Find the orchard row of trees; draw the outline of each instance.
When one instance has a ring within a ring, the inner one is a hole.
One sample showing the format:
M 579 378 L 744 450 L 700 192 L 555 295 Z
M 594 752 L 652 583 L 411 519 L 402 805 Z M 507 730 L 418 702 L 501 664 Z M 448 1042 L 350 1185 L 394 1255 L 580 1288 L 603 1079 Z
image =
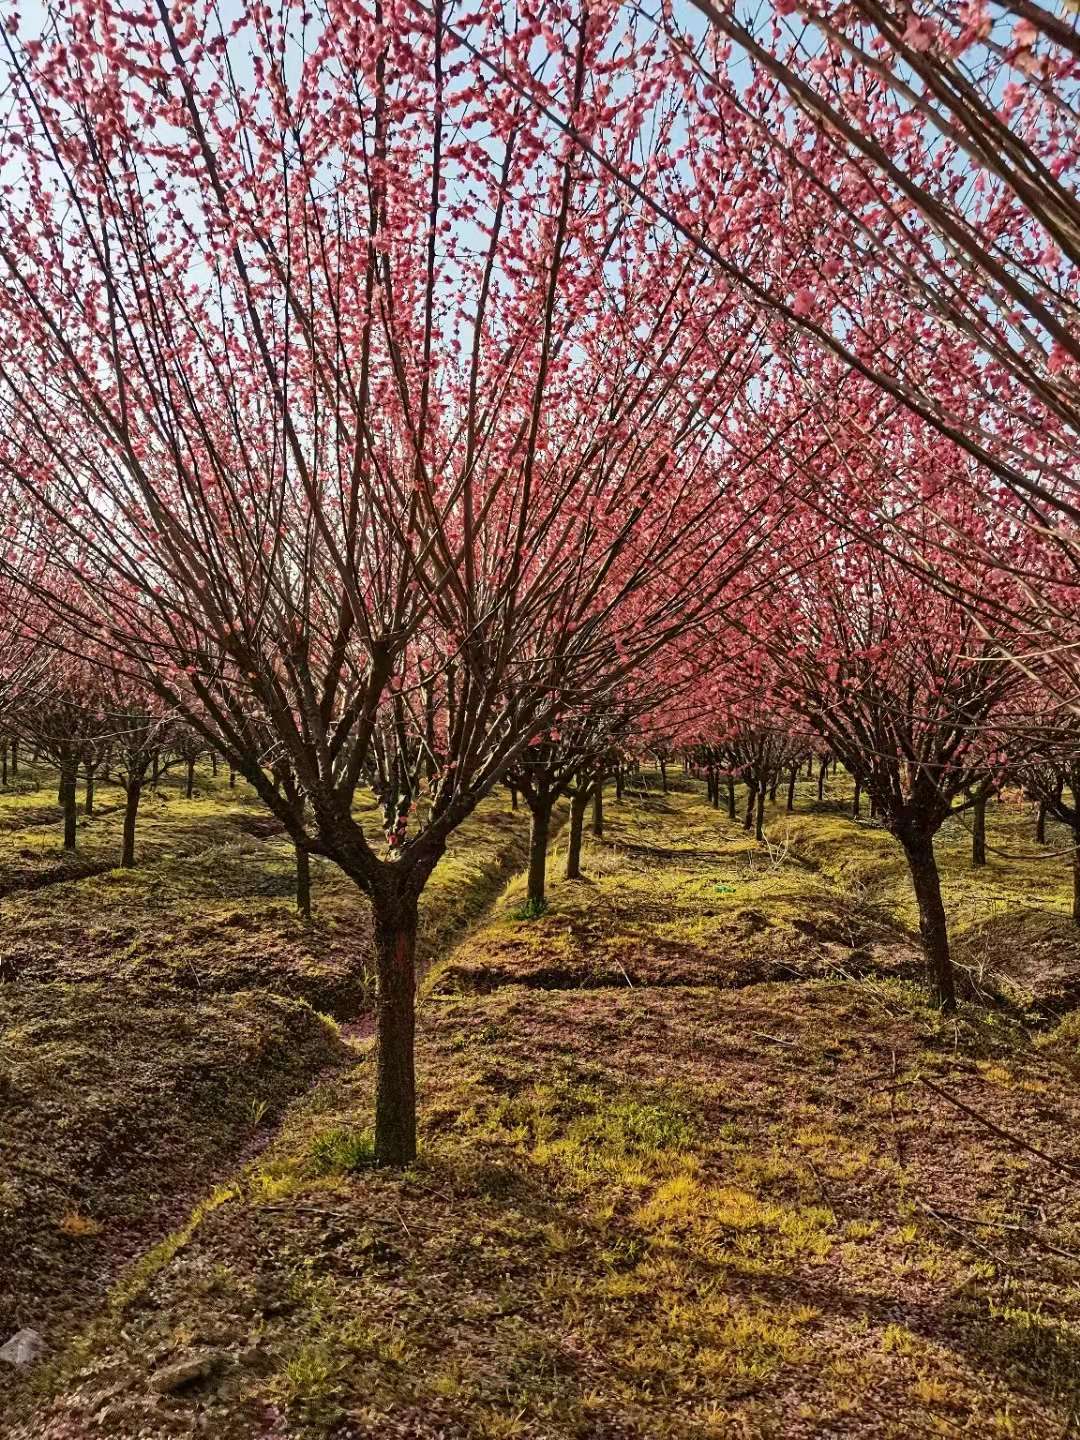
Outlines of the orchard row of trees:
M 378 976 L 376 1154 L 390 1164 L 415 1154 L 413 1031 L 417 902 L 453 831 L 496 784 L 511 782 L 532 811 L 539 850 L 557 796 L 570 797 L 572 849 L 606 757 L 637 735 L 664 755 L 725 746 L 756 714 L 772 717 L 739 755 L 759 825 L 767 773 L 794 763 L 793 734 L 812 735 L 845 765 L 908 857 L 941 1003 L 953 996 L 932 840 L 949 812 L 1002 780 L 1027 741 L 1049 811 L 1067 818 L 1077 700 L 1078 160 L 1076 28 L 1028 0 L 919 6 L 779 0 L 747 22 L 727 0 L 661 7 L 434 0 L 142 4 L 142 0 L 50 0 L 4 19 L 0 149 L 0 567 L 4 585 L 3 690 L 61 696 L 75 655 L 244 775 L 304 857 L 317 853 L 340 867 L 372 902 Z M 379 820 L 355 803 L 361 786 L 375 791 Z

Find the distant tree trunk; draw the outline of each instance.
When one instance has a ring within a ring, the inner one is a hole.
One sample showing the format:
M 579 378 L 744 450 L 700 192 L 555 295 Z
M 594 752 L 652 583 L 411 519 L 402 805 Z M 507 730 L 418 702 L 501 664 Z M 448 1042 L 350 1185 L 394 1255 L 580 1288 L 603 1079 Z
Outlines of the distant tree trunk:
M 663 794 L 668 794 L 668 788 L 666 760 L 660 758 L 659 765 L 661 780 L 661 790 Z
M 152 789 L 156 792 L 158 788 L 160 777 L 160 752 L 155 750 L 153 755 L 152 764 Z
M 745 830 L 749 831 L 753 828 L 757 794 L 757 783 L 752 777 L 747 780 L 747 791 L 746 806 L 743 824 Z
M 17 738 L 12 738 L 10 746 L 10 771 L 12 778 L 17 778 L 19 773 L 19 743 Z
M 541 794 L 534 802 L 530 802 L 531 818 L 527 899 L 534 908 L 539 909 L 545 902 L 547 848 L 549 839 L 552 802 L 545 794 Z
M 212 775 L 216 778 L 218 769 L 218 759 L 216 751 L 212 750 L 210 755 Z
M 508 783 L 508 787 L 510 795 L 512 810 L 516 811 L 518 808 L 518 791 L 516 786 L 512 783 Z
M 860 781 L 856 777 L 852 808 L 852 818 L 856 820 L 860 818 L 861 810 L 861 786 Z
M 758 787 L 756 804 L 755 839 L 760 842 L 764 840 L 764 830 L 763 825 L 766 794 L 766 785 L 762 782 Z
M 193 799 L 194 790 L 195 772 L 195 759 L 188 759 L 186 763 L 186 799 Z
M 135 863 L 135 849 L 136 823 L 143 781 L 141 776 L 130 775 L 128 781 L 124 814 L 121 864 L 122 868 L 133 868 Z
M 589 789 L 580 779 L 571 799 L 569 821 L 569 834 L 565 875 L 567 880 L 579 879 L 581 875 L 581 862 L 582 840 L 585 813 L 590 796 Z
M 604 768 L 602 763 L 597 765 L 595 773 L 593 787 L 592 832 L 595 837 L 602 838 L 604 833 L 603 789 L 604 773 Z
M 234 789 L 236 785 L 236 770 L 230 763 L 229 772 L 229 779 L 228 783 L 230 789 Z
M 730 772 L 727 777 L 727 800 L 728 818 L 734 821 L 737 817 L 737 813 L 735 783 L 733 775 Z
M 310 858 L 306 849 L 299 845 L 295 845 L 296 892 L 296 905 L 298 913 L 305 919 L 310 919 L 312 913 L 311 898 Z
M 1046 825 L 1048 810 L 1048 802 L 1042 799 L 1039 803 L 1036 824 L 1035 837 L 1037 844 L 1046 844 Z
M 624 772 L 622 764 L 617 764 L 614 771 L 615 785 L 615 798 L 616 802 L 621 802 L 623 798 L 624 778 Z
M 902 841 L 912 877 L 920 918 L 920 932 L 938 1004 L 943 1011 L 950 1013 L 956 1009 L 955 979 L 950 954 L 946 917 L 941 894 L 939 874 L 931 836 L 912 835 Z
M 771 777 L 769 788 L 769 798 L 771 803 L 776 803 L 779 783 L 779 770 L 774 770 Z
M 76 838 L 77 818 L 76 767 L 66 761 L 61 770 L 60 799 L 64 814 L 64 849 L 73 851 L 76 847 Z
M 986 832 L 986 808 L 988 796 L 986 790 L 980 789 L 976 792 L 972 809 L 972 867 L 981 867 L 987 865 Z
M 707 769 L 706 773 L 707 789 L 707 796 L 709 804 L 714 808 L 719 808 L 719 777 L 714 767 L 710 765 Z
M 794 811 L 795 796 L 797 779 L 800 767 L 796 764 L 792 764 L 787 791 L 786 808 L 786 812 L 790 814 Z
M 7 740 L 0 742 L 0 784 L 6 787 L 8 783 L 8 744 Z
M 91 817 L 94 813 L 95 791 L 95 778 L 96 768 L 94 764 L 86 763 L 85 768 L 85 791 L 84 810 L 86 815 Z
M 1073 851 L 1072 861 L 1073 883 L 1073 899 L 1072 916 L 1075 925 L 1080 926 L 1080 816 L 1074 808 L 1072 829 Z
M 872 820 L 876 819 L 878 814 L 878 805 L 877 800 L 874 794 L 870 795 L 869 818 Z
M 820 803 L 824 798 L 824 789 L 827 771 L 828 760 L 824 757 L 819 764 L 817 780 L 817 798 Z
M 377 1004 L 375 1158 L 378 1164 L 397 1166 L 408 1164 L 416 1158 L 416 1116 L 414 1050 L 415 1012 L 415 953 L 417 922 L 416 898 L 379 892 L 372 897 L 378 994 Z

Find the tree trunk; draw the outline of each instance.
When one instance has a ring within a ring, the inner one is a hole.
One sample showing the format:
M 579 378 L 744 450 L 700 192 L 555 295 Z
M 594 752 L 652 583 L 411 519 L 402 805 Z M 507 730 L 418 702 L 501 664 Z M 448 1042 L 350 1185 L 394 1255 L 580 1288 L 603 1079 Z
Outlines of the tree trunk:
M 757 785 L 753 778 L 747 780 L 747 797 L 743 825 L 745 830 L 749 831 L 753 828 L 757 793 Z
M 729 773 L 727 780 L 727 802 L 728 818 L 734 821 L 737 817 L 737 812 L 735 786 L 734 777 Z
M 856 778 L 852 807 L 852 818 L 858 820 L 861 813 L 861 786 L 860 781 Z
M 987 796 L 985 792 L 979 791 L 976 796 L 972 809 L 972 867 L 980 867 L 987 865 L 986 834 L 986 812 Z
M 6 788 L 8 781 L 8 742 L 0 742 L 0 783 Z
M 310 860 L 308 852 L 302 846 L 296 845 L 295 850 L 296 874 L 296 904 L 298 913 L 305 919 L 311 919 L 311 893 Z
M 1036 824 L 1035 837 L 1037 844 L 1046 844 L 1046 823 L 1048 811 L 1048 804 L 1045 800 L 1039 802 Z
M 156 792 L 158 788 L 160 776 L 160 752 L 155 751 L 153 756 L 152 765 L 152 789 Z
M 779 782 L 779 770 L 774 770 L 770 780 L 769 791 L 769 796 L 771 803 L 775 803 L 777 799 L 777 795 Z
M 195 763 L 194 759 L 189 759 L 186 763 L 186 798 L 190 800 L 193 796 L 194 791 Z
M 142 778 L 131 777 L 128 782 L 123 823 L 123 832 L 121 866 L 125 868 L 133 868 L 135 863 L 135 840 L 137 815 L 141 797 Z
M 569 833 L 565 876 L 567 880 L 579 879 L 581 875 L 580 865 L 585 812 L 589 797 L 589 789 L 580 783 L 571 799 L 569 822 Z
M 766 794 L 766 785 L 762 783 L 758 786 L 755 816 L 755 839 L 760 842 L 764 840 L 764 831 L 763 824 Z
M 95 792 L 95 767 L 88 764 L 85 768 L 85 794 L 84 811 L 87 816 L 92 816 L 94 812 Z
M 668 788 L 666 762 L 665 760 L 660 760 L 659 765 L 661 780 L 661 790 L 663 794 L 668 794 Z
M 794 811 L 794 807 L 796 786 L 799 769 L 798 765 L 792 765 L 788 783 L 786 803 L 786 812 L 790 814 Z
M 229 779 L 228 783 L 230 789 L 234 789 L 236 785 L 236 771 L 231 764 L 229 770 Z
M 621 802 L 623 795 L 624 775 L 623 766 L 620 764 L 615 767 L 614 775 L 615 781 L 615 798 L 616 802 Z
M 545 897 L 547 849 L 550 831 L 551 803 L 544 797 L 531 810 L 531 819 L 527 898 L 530 905 L 538 910 L 543 906 Z
M 511 800 L 511 807 L 515 812 L 518 808 L 518 791 L 516 786 L 512 784 L 508 784 Z
M 817 798 L 820 803 L 824 798 L 824 788 L 828 763 L 826 759 L 822 759 L 819 765 L 817 781 Z
M 76 775 L 75 768 L 65 766 L 61 772 L 60 792 L 64 815 L 64 849 L 73 851 L 76 847 L 77 810 Z
M 604 770 L 602 765 L 597 765 L 593 787 L 592 834 L 598 838 L 602 838 L 604 833 L 603 790 Z
M 10 773 L 13 779 L 19 775 L 19 747 L 17 738 L 13 738 L 10 747 Z
M 218 759 L 216 751 L 212 751 L 210 756 L 212 775 L 216 778 L 218 769 Z
M 415 957 L 417 907 L 415 899 L 390 895 L 373 896 L 374 933 L 378 991 L 376 1021 L 376 1080 L 375 1161 L 381 1165 L 399 1166 L 410 1163 L 416 1157 L 416 1113 L 414 1045 L 415 1014 Z
M 1074 811 L 1074 819 L 1072 828 L 1073 848 L 1072 864 L 1073 878 L 1073 904 L 1072 913 L 1074 924 L 1080 927 L 1080 816 Z
M 931 837 L 917 836 L 902 842 L 911 873 L 920 916 L 920 932 L 938 1004 L 943 1011 L 950 1013 L 956 1009 L 954 972 L 950 956 L 946 917 L 941 894 L 939 874 Z

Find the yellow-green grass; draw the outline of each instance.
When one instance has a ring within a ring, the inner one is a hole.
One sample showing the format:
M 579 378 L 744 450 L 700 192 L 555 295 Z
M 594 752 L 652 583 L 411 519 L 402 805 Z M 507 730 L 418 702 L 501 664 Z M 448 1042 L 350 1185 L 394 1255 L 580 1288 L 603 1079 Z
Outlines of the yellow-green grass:
M 294 913 L 292 849 L 245 786 L 200 767 L 196 796 L 188 802 L 174 776 L 145 801 L 138 867 L 59 879 L 0 899 L 0 1325 L 38 1327 L 53 1344 L 91 1309 L 130 1258 L 176 1223 L 194 1200 L 247 1149 L 263 1144 L 286 1102 L 328 1067 L 351 1063 L 354 1055 L 322 1013 L 347 1021 L 362 1015 L 372 995 L 370 909 L 355 885 L 327 861 L 313 861 L 314 919 L 306 923 Z M 456 833 L 422 900 L 419 951 L 423 965 L 475 918 L 525 856 L 527 824 L 502 798 L 489 801 Z M 26 803 L 25 793 L 0 796 L 0 874 L 26 831 L 10 821 Z M 101 814 L 79 830 L 79 854 L 112 857 L 116 815 Z M 32 829 L 44 855 L 56 854 L 62 839 L 55 823 Z M 0 1389 L 16 1377 L 0 1366 Z
M 371 1058 L 325 1080 L 290 1112 L 274 1144 L 120 1286 L 98 1323 L 50 1374 L 33 1411 L 10 1425 L 11 1440 L 96 1432 L 116 1437 L 414 1436 L 672 1440 L 676 1437 L 1041 1436 L 1073 1433 L 1080 1401 L 1080 1209 L 1075 1178 L 1008 1137 L 1076 1165 L 1075 1021 L 1037 1038 L 1010 1014 L 967 1001 L 956 1020 L 942 1020 L 891 952 L 912 953 L 900 908 L 841 883 L 825 862 L 833 821 L 822 821 L 815 865 L 756 847 L 689 789 L 609 804 L 605 842 L 587 842 L 585 881 L 560 881 L 561 842 L 550 860 L 548 912 L 522 920 L 520 879 L 429 979 L 420 1010 L 421 1159 L 400 1174 L 370 1169 Z M 165 1400 L 148 1388 L 154 1370 L 204 1348 L 215 1358 L 213 1379 Z M 788 980 L 757 971 L 776 949 L 795 970 Z M 852 826 L 850 846 L 867 855 L 879 840 Z M 866 979 L 847 978 L 861 949 Z

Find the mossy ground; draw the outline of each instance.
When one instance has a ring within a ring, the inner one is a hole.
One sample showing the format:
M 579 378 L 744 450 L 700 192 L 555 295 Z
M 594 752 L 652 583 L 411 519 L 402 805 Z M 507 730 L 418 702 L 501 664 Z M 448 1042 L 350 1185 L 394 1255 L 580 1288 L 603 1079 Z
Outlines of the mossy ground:
M 326 1077 L 289 1113 L 272 1144 L 120 1285 L 82 1341 L 38 1377 L 35 1409 L 9 1426 L 10 1437 L 295 1437 L 615 1437 L 1042 1436 L 1074 1434 L 1080 1425 L 1080 1208 L 1076 1176 L 1008 1139 L 1013 1135 L 1075 1167 L 1080 1047 L 1075 1016 L 1035 1031 L 1017 1009 L 968 1001 L 946 1022 L 925 1001 L 905 898 L 887 838 L 829 811 L 770 819 L 771 850 L 755 847 L 691 788 L 662 797 L 654 789 L 609 806 L 606 840 L 587 844 L 585 881 L 559 881 L 560 852 L 552 856 L 546 913 L 523 920 L 521 881 L 430 976 L 420 1009 L 421 1160 L 403 1173 L 370 1168 L 371 1054 Z M 1033 884 L 968 874 L 962 838 L 942 844 L 947 896 L 961 937 L 1014 918 L 1032 900 Z M 179 1395 L 157 1395 L 149 1381 L 157 1368 L 204 1348 L 214 1355 L 214 1375 Z M 1067 860 L 1035 864 L 1052 911 L 1068 908 Z M 991 815 L 991 842 L 1015 850 L 1030 818 L 1001 809 Z
M 177 1223 L 213 1180 L 267 1140 L 285 1104 L 324 1071 L 354 1059 L 329 1019 L 354 1020 L 371 1003 L 370 911 L 354 885 L 328 863 L 313 861 L 314 919 L 306 923 L 294 912 L 294 853 L 247 788 L 201 767 L 193 800 L 173 773 L 144 802 L 138 833 L 139 862 L 135 870 L 116 870 L 121 823 L 115 786 L 98 785 L 98 814 L 81 822 L 74 859 L 64 855 L 53 773 L 24 765 L 19 786 L 0 797 L 0 919 L 0 1329 L 33 1326 L 55 1347 L 75 1323 L 87 1318 L 126 1264 Z M 462 828 L 423 901 L 420 962 L 442 951 L 523 861 L 527 826 L 501 804 L 489 803 Z M 0 1366 L 0 1405 L 15 1376 Z

